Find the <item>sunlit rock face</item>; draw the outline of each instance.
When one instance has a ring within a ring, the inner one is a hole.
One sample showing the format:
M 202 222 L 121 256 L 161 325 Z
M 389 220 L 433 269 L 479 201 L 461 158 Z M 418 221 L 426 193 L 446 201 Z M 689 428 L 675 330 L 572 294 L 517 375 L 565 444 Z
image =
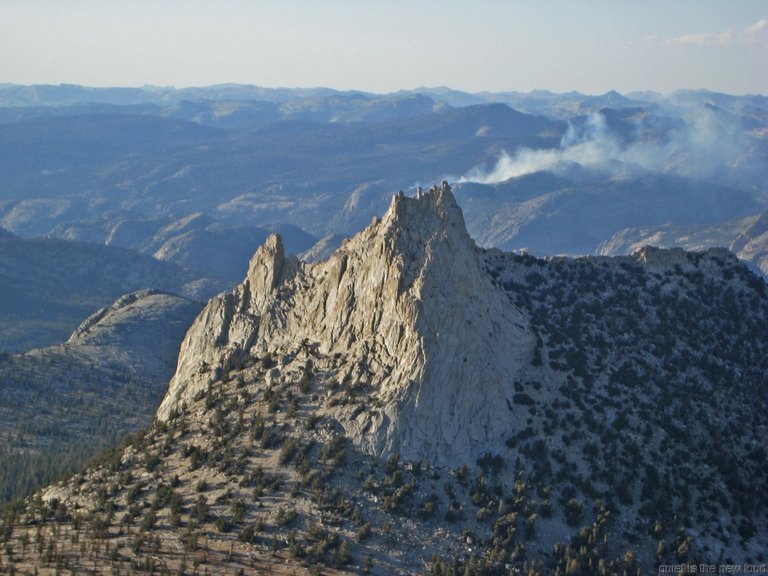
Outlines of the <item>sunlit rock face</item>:
M 396 194 L 385 216 L 343 244 L 329 260 L 308 265 L 285 255 L 280 237 L 272 235 L 253 257 L 245 281 L 232 292 L 213 299 L 194 323 L 182 346 L 178 368 L 157 416 L 164 419 L 221 375 L 222 371 L 249 359 L 270 354 L 304 363 L 300 347 L 312 346 L 322 356 L 337 359 L 333 368 L 341 382 L 358 381 L 370 388 L 368 411 L 338 406 L 335 412 L 350 438 L 364 450 L 379 455 L 397 453 L 408 459 L 424 458 L 439 464 L 476 457 L 494 446 L 500 446 L 514 424 L 507 400 L 513 396 L 515 379 L 533 356 L 534 339 L 526 319 L 483 268 L 483 257 L 466 232 L 463 216 L 447 183 L 411 198 Z

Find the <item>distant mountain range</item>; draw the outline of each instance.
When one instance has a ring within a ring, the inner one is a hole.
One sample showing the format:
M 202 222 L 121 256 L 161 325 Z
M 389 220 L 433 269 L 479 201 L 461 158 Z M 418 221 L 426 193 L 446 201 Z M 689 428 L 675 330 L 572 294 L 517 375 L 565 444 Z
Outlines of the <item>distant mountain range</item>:
M 404 107 L 396 111 L 394 103 L 426 101 L 424 97 L 434 102 L 456 108 L 489 103 L 503 103 L 523 112 L 567 119 L 591 111 L 637 107 L 652 104 L 670 104 L 684 109 L 711 103 L 726 109 L 733 108 L 740 112 L 764 111 L 768 105 L 768 97 L 761 95 L 737 96 L 705 90 L 681 90 L 667 95 L 649 91 L 638 91 L 623 95 L 613 90 L 601 95 L 590 95 L 577 92 L 555 93 L 547 90 L 469 93 L 445 87 L 424 87 L 384 94 L 353 90 L 343 91 L 326 88 L 268 88 L 250 85 L 228 84 L 178 89 L 171 87 L 148 86 L 135 88 L 116 87 L 98 88 L 70 84 L 54 85 L 28 85 L 0 84 L 0 107 L 12 110 L 16 108 L 54 107 L 59 108 L 94 105 L 123 107 L 132 106 L 138 111 L 144 106 L 171 107 L 179 105 L 193 107 L 224 101 L 220 115 L 238 111 L 238 104 L 266 109 L 270 103 L 275 111 L 286 103 L 285 112 L 324 108 L 350 109 L 391 108 L 390 116 L 403 115 Z M 429 110 L 423 107 L 412 109 L 420 114 Z
M 124 294 L 143 289 L 157 289 L 175 293 L 202 302 L 227 286 L 226 282 L 192 272 L 174 263 L 161 261 L 130 250 L 96 244 L 39 238 L 23 239 L 0 229 L 0 351 L 22 351 L 55 344 L 65 340 L 82 321 L 103 306 L 107 306 Z
M 592 253 L 621 229 L 652 226 L 702 224 L 757 216 L 768 207 L 768 99 L 763 96 L 736 96 L 704 91 L 590 95 L 544 91 L 470 94 L 445 88 L 427 88 L 384 95 L 323 89 L 274 89 L 236 85 L 181 89 L 0 85 L 0 225 L 22 236 L 48 235 L 121 245 L 204 269 L 203 273 L 235 280 L 247 264 L 248 247 L 272 230 L 285 231 L 289 251 L 303 252 L 323 236 L 354 234 L 385 209 L 390 195 L 400 190 L 413 195 L 418 184 L 446 179 L 463 183 L 457 194 L 473 233 L 483 245 L 527 250 L 540 255 Z M 200 227 L 203 217 L 207 225 L 165 246 L 158 245 L 160 228 L 190 221 Z M 197 237 L 211 250 L 218 242 L 228 255 L 222 258 L 194 257 L 180 246 L 200 246 Z M 484 192 L 472 182 L 501 190 L 517 190 L 516 195 Z M 598 226 L 581 230 L 587 218 Z
M 660 227 L 628 228 L 617 232 L 613 237 L 598 248 L 598 254 L 614 255 L 632 252 L 646 245 L 664 247 L 685 246 L 695 250 L 700 250 L 715 246 L 724 246 L 762 275 L 768 276 L 768 211 L 758 215 L 733 221 L 727 221 L 709 225 L 669 224 Z
M 262 243 L 271 232 L 278 232 L 286 238 L 286 244 L 292 252 L 299 253 L 312 247 L 318 239 L 291 224 L 277 225 L 270 230 L 247 224 L 226 225 L 205 214 L 198 212 L 176 220 L 159 217 L 150 218 L 127 213 L 117 214 L 89 221 L 58 225 L 47 235 L 52 238 L 90 242 L 129 249 L 152 256 L 158 260 L 175 263 L 187 269 L 201 271 L 230 283 L 236 282 L 241 276 L 253 252 L 253 247 Z
M 673 221 L 677 226 L 709 226 L 759 212 L 764 205 L 761 195 L 701 180 L 657 173 L 644 173 L 622 177 L 600 171 L 580 171 L 576 174 L 535 173 L 492 185 L 468 183 L 457 186 L 457 197 L 466 210 L 469 229 L 482 245 L 498 247 L 507 250 L 522 249 L 538 254 L 596 254 L 601 245 L 620 231 L 629 228 L 664 226 Z M 665 247 L 677 246 L 675 242 L 666 242 Z M 718 244 L 696 246 L 700 249 Z

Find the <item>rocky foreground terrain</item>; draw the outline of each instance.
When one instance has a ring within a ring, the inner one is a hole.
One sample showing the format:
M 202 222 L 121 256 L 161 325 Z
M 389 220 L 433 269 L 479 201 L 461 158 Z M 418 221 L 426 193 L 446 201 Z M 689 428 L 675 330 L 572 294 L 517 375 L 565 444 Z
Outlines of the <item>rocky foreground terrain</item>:
M 629 257 L 543 258 L 478 248 L 467 234 L 461 213 L 447 184 L 414 197 L 395 196 L 386 215 L 343 244 L 328 260 L 310 265 L 285 254 L 280 237 L 273 236 L 254 254 L 245 281 L 231 292 L 212 299 L 192 325 L 182 345 L 177 368 L 153 425 L 104 455 L 83 472 L 5 509 L 0 566 L 10 573 L 191 574 L 640 574 L 657 573 L 659 564 L 765 562 L 768 534 L 766 393 L 768 305 L 765 283 L 723 248 L 694 253 L 645 247 Z

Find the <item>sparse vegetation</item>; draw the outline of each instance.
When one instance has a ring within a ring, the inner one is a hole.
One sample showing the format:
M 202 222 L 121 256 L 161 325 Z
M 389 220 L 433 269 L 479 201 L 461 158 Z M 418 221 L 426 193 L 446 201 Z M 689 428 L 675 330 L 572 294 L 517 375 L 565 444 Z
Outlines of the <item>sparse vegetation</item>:
M 545 261 L 498 255 L 495 279 L 533 320 L 541 362 L 526 363 L 526 376 L 511 384 L 509 428 L 505 441 L 454 467 L 437 467 L 393 453 L 382 459 L 365 454 L 346 437 L 340 413 L 350 422 L 381 407 L 372 384 L 345 373 L 345 358 L 321 353 L 309 343 L 231 364 L 167 418 L 132 436 L 52 492 L 6 506 L 0 537 L 8 544 L 0 559 L 19 573 L 37 570 L 114 573 L 245 573 L 287 566 L 300 572 L 389 574 L 401 570 L 431 574 L 635 574 L 662 561 L 683 562 L 707 552 L 686 530 L 693 525 L 724 550 L 747 550 L 744 544 L 765 529 L 758 512 L 765 509 L 766 449 L 753 438 L 764 438 L 764 395 L 756 393 L 768 366 L 755 339 L 764 340 L 768 306 L 750 282 L 709 281 L 692 272 L 655 275 L 629 260 L 610 266 L 599 259 Z M 735 417 L 725 409 L 734 401 L 746 412 Z M 726 344 L 714 346 L 710 334 L 723 332 Z M 717 450 L 724 438 L 733 448 L 727 455 Z M 755 434 L 744 437 L 745 425 Z

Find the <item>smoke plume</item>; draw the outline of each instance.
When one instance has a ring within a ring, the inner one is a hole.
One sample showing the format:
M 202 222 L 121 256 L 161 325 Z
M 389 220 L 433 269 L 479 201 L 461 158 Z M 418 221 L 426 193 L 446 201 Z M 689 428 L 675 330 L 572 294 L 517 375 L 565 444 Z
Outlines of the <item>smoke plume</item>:
M 541 171 L 557 172 L 575 164 L 586 168 L 606 171 L 614 174 L 632 172 L 638 169 L 699 178 L 728 178 L 727 171 L 737 168 L 743 170 L 744 158 L 750 148 L 750 136 L 741 123 L 741 119 L 713 106 L 705 106 L 689 112 L 681 118 L 675 114 L 669 114 L 660 109 L 637 114 L 636 118 L 625 123 L 622 134 L 613 133 L 603 114 L 593 113 L 579 124 L 570 123 L 557 148 L 545 149 L 519 148 L 512 153 L 503 150 L 493 168 L 475 167 L 457 181 L 491 184 Z M 766 169 L 765 159 L 760 159 L 761 169 Z

